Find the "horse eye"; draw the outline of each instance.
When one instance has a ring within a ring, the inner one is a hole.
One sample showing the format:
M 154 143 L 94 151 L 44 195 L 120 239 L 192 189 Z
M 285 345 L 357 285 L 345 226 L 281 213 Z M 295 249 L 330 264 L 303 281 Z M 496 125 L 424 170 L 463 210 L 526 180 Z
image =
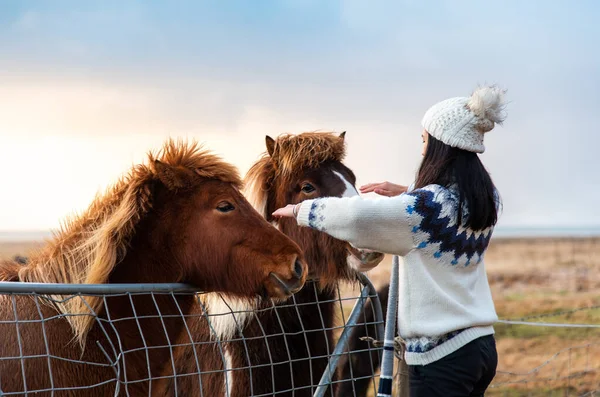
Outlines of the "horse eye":
M 301 188 L 302 192 L 307 193 L 311 193 L 315 191 L 316 189 L 309 183 L 304 183 Z
M 217 205 L 217 210 L 223 213 L 226 213 L 234 210 L 235 208 L 231 203 L 224 201 Z

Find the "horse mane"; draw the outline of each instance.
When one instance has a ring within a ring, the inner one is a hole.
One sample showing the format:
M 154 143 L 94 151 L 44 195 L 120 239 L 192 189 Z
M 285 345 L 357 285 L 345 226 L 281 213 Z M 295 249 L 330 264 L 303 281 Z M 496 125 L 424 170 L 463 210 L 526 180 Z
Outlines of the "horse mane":
M 322 163 L 330 161 L 342 161 L 346 154 L 345 141 L 333 132 L 306 132 L 297 135 L 289 134 L 283 134 L 277 137 L 272 156 L 265 152 L 257 162 L 250 168 L 245 177 L 246 189 L 244 193 L 249 201 L 260 214 L 267 218 L 267 204 L 269 191 L 275 178 L 283 178 L 284 183 L 305 169 L 319 167 Z
M 178 140 L 169 139 L 157 153 L 148 152 L 148 163 L 133 166 L 130 171 L 102 194 L 98 194 L 88 208 L 82 214 L 69 217 L 62 222 L 59 229 L 43 249 L 30 259 L 29 263 L 18 268 L 18 281 L 28 282 L 101 284 L 108 282 L 110 274 L 120 261 L 125 257 L 129 243 L 136 232 L 137 225 L 152 208 L 153 202 L 152 186 L 158 179 L 155 160 L 177 169 L 188 169 L 207 179 L 216 179 L 233 184 L 240 189 L 242 184 L 236 168 L 207 151 L 195 141 L 188 143 Z M 101 297 L 90 296 L 85 299 L 58 299 L 54 304 L 57 310 L 64 314 L 71 326 L 76 338 L 83 347 L 87 335 L 94 321 L 94 315 L 102 309 L 103 301 Z

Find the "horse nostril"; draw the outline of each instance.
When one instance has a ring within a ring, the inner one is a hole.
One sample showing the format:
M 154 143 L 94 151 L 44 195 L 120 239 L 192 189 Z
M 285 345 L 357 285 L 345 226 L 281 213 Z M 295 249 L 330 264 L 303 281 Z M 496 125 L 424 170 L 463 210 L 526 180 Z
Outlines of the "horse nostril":
M 296 260 L 294 266 L 294 275 L 299 278 L 301 278 L 303 274 L 303 268 L 302 263 L 298 260 Z

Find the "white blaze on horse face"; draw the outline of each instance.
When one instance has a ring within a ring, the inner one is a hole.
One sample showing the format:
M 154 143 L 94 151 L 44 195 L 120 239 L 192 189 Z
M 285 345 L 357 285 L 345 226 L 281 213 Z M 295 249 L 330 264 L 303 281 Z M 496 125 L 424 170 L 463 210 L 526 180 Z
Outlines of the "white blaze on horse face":
M 358 192 L 354 185 L 353 185 L 340 173 L 336 171 L 332 172 L 341 179 L 344 184 L 346 188 L 341 197 L 351 197 L 358 196 Z

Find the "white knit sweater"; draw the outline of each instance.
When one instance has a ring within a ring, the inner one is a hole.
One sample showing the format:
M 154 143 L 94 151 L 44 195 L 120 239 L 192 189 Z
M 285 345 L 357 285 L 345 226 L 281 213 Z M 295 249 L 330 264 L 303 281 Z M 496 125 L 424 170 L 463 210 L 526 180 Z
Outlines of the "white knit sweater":
M 494 333 L 493 324 L 497 319 L 484 265 L 482 259 L 492 234 L 492 228 L 476 232 L 457 225 L 458 196 L 454 191 L 438 185 L 432 185 L 390 198 L 365 199 L 358 196 L 350 198 L 322 198 L 304 201 L 298 211 L 297 221 L 300 225 L 308 226 L 349 242 L 357 248 L 369 249 L 402 256 L 405 263 L 400 267 L 398 321 L 400 335 L 407 341 L 406 361 L 410 365 L 424 365 L 440 359 L 479 337 Z

